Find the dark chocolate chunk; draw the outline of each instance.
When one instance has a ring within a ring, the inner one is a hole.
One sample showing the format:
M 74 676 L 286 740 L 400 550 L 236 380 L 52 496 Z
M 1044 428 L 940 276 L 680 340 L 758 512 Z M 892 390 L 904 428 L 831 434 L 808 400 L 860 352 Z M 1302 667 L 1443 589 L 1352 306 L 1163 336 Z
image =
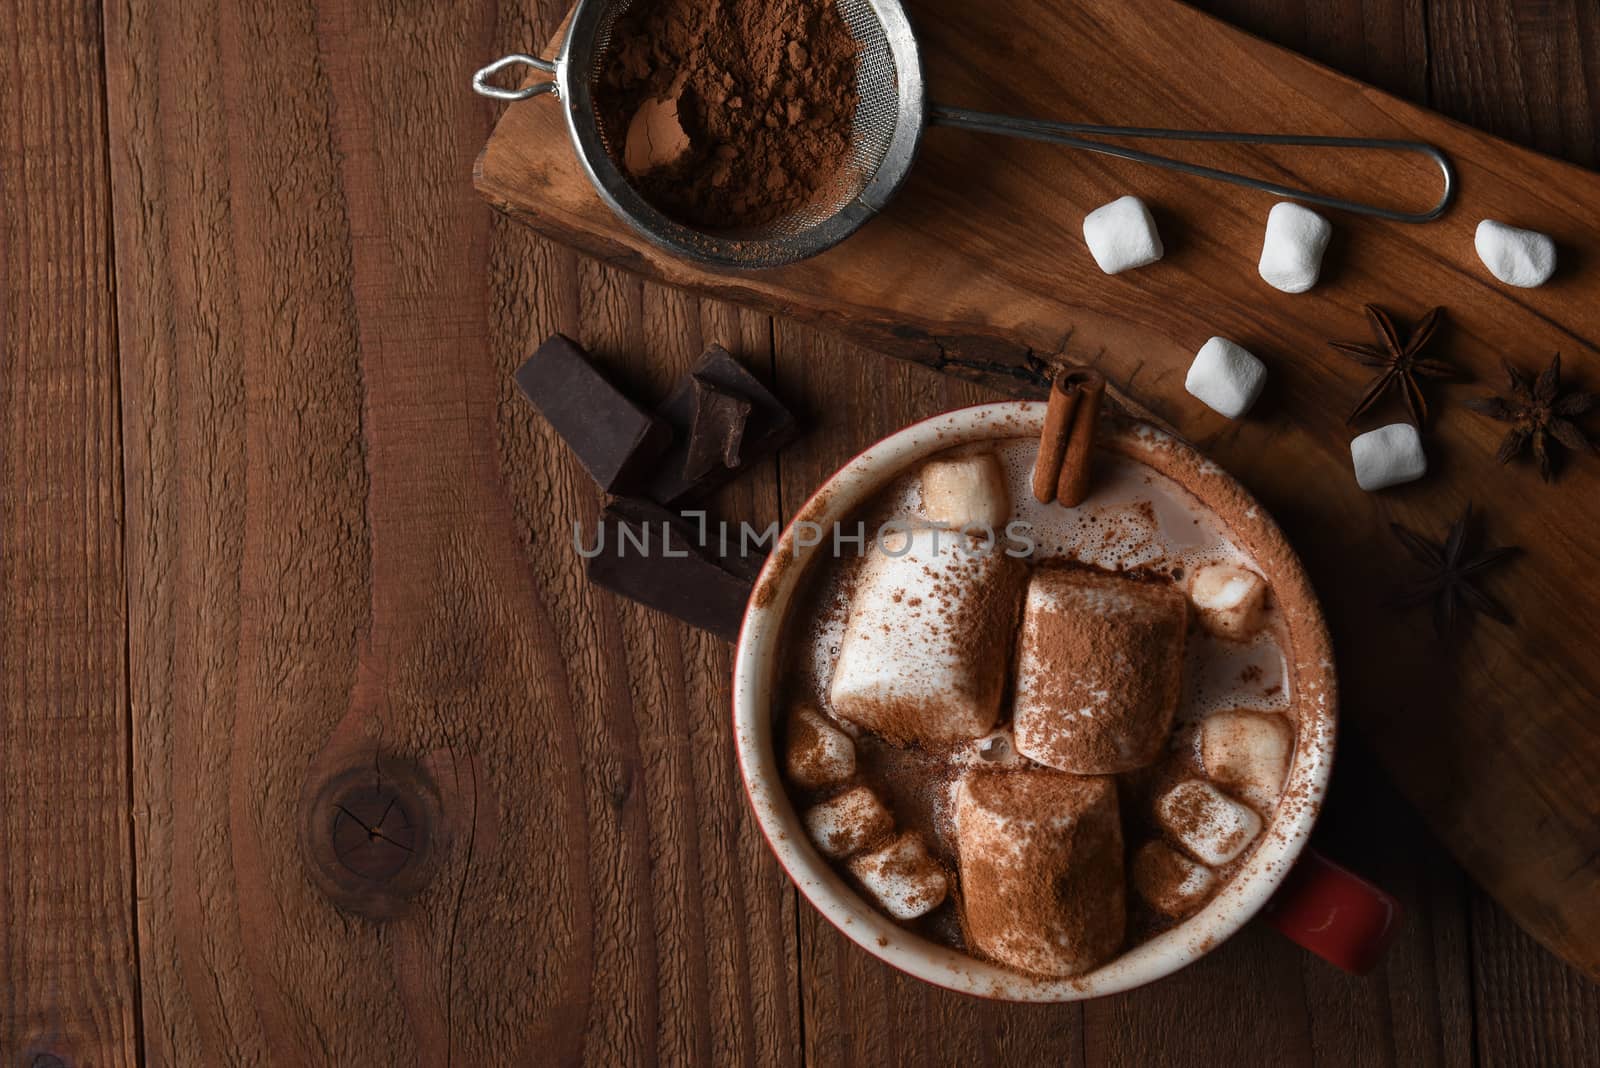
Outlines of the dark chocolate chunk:
M 601 488 L 610 494 L 641 489 L 671 443 L 672 431 L 665 423 L 639 407 L 602 376 L 580 346 L 560 333 L 551 335 L 513 375 L 519 388 L 565 441 Z
M 595 553 L 587 561 L 586 573 L 590 582 L 728 640 L 736 641 L 760 560 L 718 556 L 718 529 L 707 521 L 703 541 L 701 525 L 653 503 L 637 499 L 617 499 L 600 514 L 600 530 L 589 544 L 581 546 L 585 553 Z
M 683 476 L 689 480 L 701 479 L 720 466 L 736 470 L 741 464 L 740 447 L 752 406 L 748 399 L 724 390 L 702 376 L 694 375 L 692 379 L 693 415 L 686 445 L 686 454 Z
M 785 406 L 721 346 L 712 345 L 687 374 L 656 413 L 672 427 L 676 442 L 647 488 L 648 497 L 669 507 L 708 493 L 793 440 L 799 430 L 795 418 Z M 738 467 L 717 464 L 697 478 L 684 475 L 694 420 L 695 380 L 750 401 L 751 409 L 740 438 Z

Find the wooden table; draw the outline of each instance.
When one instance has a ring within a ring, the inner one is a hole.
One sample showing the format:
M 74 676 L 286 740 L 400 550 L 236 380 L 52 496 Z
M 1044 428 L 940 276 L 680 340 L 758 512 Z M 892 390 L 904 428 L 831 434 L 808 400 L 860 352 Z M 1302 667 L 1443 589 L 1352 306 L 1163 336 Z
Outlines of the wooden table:
M 1012 1008 L 944 994 L 899 976 L 852 947 L 795 897 L 747 816 L 728 739 L 727 646 L 587 588 L 567 539 L 601 502 L 589 479 L 512 390 L 508 372 L 550 330 L 575 333 L 640 394 L 658 398 L 707 341 L 722 340 L 808 413 L 812 433 L 717 500 L 723 515 L 778 520 L 861 444 L 981 392 L 784 322 L 681 296 L 583 260 L 496 217 L 470 192 L 469 169 L 493 116 L 464 83 L 483 60 L 548 38 L 561 5 L 22 1 L 0 6 L 0 353 L 0 680 L 0 1064 L 78 1064 L 891 1063 L 1593 1063 L 1600 1054 L 1600 991 L 1540 949 L 1464 878 L 1348 736 L 1318 843 L 1397 892 L 1411 917 L 1385 969 L 1365 981 L 1340 975 L 1257 926 L 1167 982 L 1086 1006 Z M 1600 19 L 1588 1 L 1210 0 L 1215 13 L 1450 115 L 1592 167 L 1600 128 Z M 392 800 L 416 825 L 355 844 L 365 863 L 412 865 L 419 888 L 409 904 L 338 895 L 303 830 L 333 803 L 376 825 Z

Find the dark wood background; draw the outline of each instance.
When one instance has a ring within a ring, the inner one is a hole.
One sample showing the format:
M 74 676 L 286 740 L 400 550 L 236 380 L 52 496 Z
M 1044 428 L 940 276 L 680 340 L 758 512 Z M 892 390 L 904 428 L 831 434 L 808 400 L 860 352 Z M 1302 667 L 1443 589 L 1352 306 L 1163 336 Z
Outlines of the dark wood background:
M 0 1064 L 60 1064 L 907 1063 L 1600 1063 L 1600 991 L 1540 949 L 1468 882 L 1347 735 L 1318 843 L 1399 894 L 1411 917 L 1386 967 L 1365 981 L 1345 977 L 1256 926 L 1171 980 L 1083 1007 L 1002 1007 L 932 990 L 875 964 L 798 902 L 747 817 L 728 738 L 727 646 L 586 588 L 566 539 L 599 508 L 594 486 L 510 387 L 509 371 L 551 329 L 575 333 L 640 394 L 658 398 L 708 340 L 723 341 L 809 414 L 810 435 L 717 502 L 725 515 L 779 519 L 859 446 L 919 416 L 983 398 L 979 391 L 781 321 L 677 295 L 583 260 L 496 217 L 470 191 L 469 172 L 494 116 L 464 85 L 484 59 L 546 40 L 561 5 L 19 1 L 0 6 L 0 575 Z M 1594 168 L 1600 107 L 1600 11 L 1587 0 L 1209 0 L 1213 13 L 1396 93 L 1515 140 Z M 439 848 L 411 910 L 384 922 L 339 910 L 309 877 L 298 839 L 309 796 L 333 775 L 385 763 L 422 767 L 437 786 Z

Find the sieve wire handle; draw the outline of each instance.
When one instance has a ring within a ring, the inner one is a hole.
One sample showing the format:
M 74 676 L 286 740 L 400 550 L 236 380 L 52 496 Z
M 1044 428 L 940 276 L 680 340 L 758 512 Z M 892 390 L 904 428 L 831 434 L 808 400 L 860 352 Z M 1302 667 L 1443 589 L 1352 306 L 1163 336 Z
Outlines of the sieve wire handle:
M 1416 141 L 1300 135 L 1243 133 L 1107 126 L 1028 119 L 932 104 L 929 110 L 929 123 L 1060 144 L 1267 192 L 1280 197 L 1399 222 L 1420 223 L 1434 220 L 1444 212 L 1455 194 L 1456 173 L 1448 158 L 1436 146 Z M 1425 212 L 1413 213 L 1332 197 L 1260 179 L 1093 140 L 1078 135 L 1199 142 L 1294 146 L 1340 149 L 1373 149 L 1420 154 L 1435 162 L 1443 175 L 1443 191 L 1437 203 Z
M 552 75 L 556 74 L 556 63 L 528 54 L 516 53 L 502 57 L 477 71 L 472 77 L 472 88 L 475 93 L 493 99 L 509 101 L 517 101 L 557 90 L 556 80 L 538 82 L 519 88 L 505 88 L 494 85 L 490 79 L 502 70 L 516 66 L 530 66 L 538 70 Z

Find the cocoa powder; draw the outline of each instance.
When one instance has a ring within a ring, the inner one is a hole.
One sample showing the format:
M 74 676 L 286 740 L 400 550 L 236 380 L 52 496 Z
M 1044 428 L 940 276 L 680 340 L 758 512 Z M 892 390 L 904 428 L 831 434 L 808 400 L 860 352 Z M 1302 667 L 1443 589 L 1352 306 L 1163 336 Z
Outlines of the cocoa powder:
M 848 161 L 853 119 L 858 100 L 856 66 L 858 47 L 831 0 L 640 0 L 617 20 L 595 95 L 598 114 L 614 161 L 648 202 L 677 221 L 703 229 L 721 230 L 761 225 L 815 201 L 835 186 Z

